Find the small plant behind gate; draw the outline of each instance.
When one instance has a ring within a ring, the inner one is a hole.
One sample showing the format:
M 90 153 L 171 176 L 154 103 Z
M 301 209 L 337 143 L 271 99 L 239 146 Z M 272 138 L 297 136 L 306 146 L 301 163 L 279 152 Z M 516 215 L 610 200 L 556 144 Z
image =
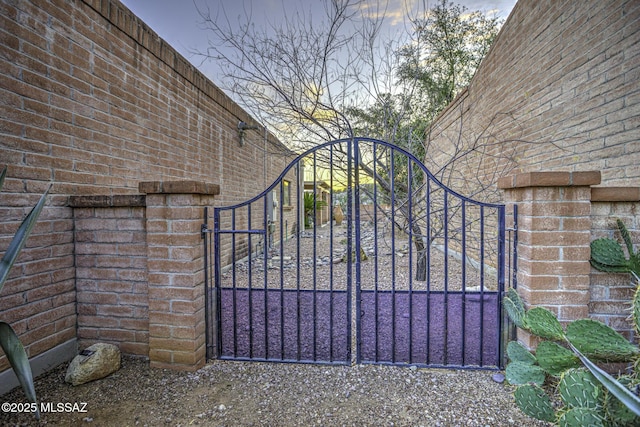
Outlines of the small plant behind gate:
M 508 344 L 507 351 L 510 362 L 505 369 L 508 382 L 517 386 L 514 395 L 516 403 L 523 412 L 532 417 L 562 426 L 640 426 L 640 376 L 638 372 L 640 365 L 640 349 L 611 328 L 596 320 L 583 319 L 572 322 L 563 329 L 555 315 L 541 306 L 525 310 L 523 302 L 515 290 L 510 289 L 504 300 L 505 307 L 509 316 L 515 325 L 542 339 L 534 354 L 514 340 Z M 605 238 L 594 240 L 591 245 L 591 264 L 600 271 L 631 273 L 637 289 L 632 300 L 633 325 L 637 335 L 640 331 L 640 265 L 638 253 L 634 251 L 628 231 L 621 221 L 616 221 L 629 255 L 627 259 L 617 240 Z M 592 361 L 603 363 L 626 363 L 629 367 L 627 373 L 613 377 Z

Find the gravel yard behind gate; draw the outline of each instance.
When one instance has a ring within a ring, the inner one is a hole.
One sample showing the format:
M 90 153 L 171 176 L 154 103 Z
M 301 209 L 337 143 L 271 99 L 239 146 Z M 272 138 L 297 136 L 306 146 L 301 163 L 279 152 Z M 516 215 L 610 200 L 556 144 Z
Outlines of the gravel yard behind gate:
M 122 368 L 107 378 L 75 387 L 64 383 L 65 365 L 36 380 L 36 391 L 41 402 L 62 403 L 86 403 L 87 413 L 44 413 L 39 425 L 32 414 L 0 413 L 0 425 L 115 426 L 300 426 L 544 426 L 549 424 L 532 419 L 521 413 L 513 401 L 511 386 L 494 382 L 491 371 L 463 371 L 407 368 L 375 365 L 339 366 L 216 361 L 193 373 L 148 368 L 148 361 L 124 356 Z M 0 398 L 1 402 L 26 402 L 22 391 L 18 388 Z

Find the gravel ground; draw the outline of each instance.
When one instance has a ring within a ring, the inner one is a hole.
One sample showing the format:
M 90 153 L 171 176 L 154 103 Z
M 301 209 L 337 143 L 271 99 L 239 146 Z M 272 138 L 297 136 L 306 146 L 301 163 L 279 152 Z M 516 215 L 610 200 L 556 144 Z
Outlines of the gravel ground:
M 375 365 L 333 366 L 216 361 L 193 373 L 148 368 L 148 361 L 123 356 L 122 369 L 106 378 L 76 387 L 64 383 L 65 365 L 38 379 L 36 389 L 40 401 L 51 403 L 86 403 L 86 413 L 43 413 L 38 424 L 32 414 L 16 414 L 0 413 L 0 425 L 113 426 L 185 426 L 194 425 L 217 426 L 448 426 L 541 426 L 549 425 L 530 418 L 521 413 L 513 401 L 511 386 L 493 381 L 494 371 L 463 371 L 407 368 Z M 1 397 L 1 402 L 24 402 L 24 395 L 19 388 Z

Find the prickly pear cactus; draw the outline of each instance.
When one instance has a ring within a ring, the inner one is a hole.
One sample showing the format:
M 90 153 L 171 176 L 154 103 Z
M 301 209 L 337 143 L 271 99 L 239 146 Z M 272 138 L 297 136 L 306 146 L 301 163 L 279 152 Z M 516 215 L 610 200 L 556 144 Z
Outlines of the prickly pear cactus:
M 523 320 L 524 328 L 533 334 L 543 338 L 557 340 L 562 340 L 564 336 L 563 330 L 555 315 L 547 309 L 543 307 L 536 307 L 527 311 Z
M 585 408 L 572 408 L 560 415 L 557 422 L 560 427 L 583 427 L 587 426 L 592 427 L 604 427 L 603 421 L 597 410 Z
M 517 361 L 533 365 L 537 361 L 535 356 L 525 347 L 517 341 L 510 341 L 507 346 L 507 354 L 510 360 L 513 362 Z
M 517 327 L 522 328 L 524 327 L 523 320 L 525 315 L 525 311 L 524 304 L 522 300 L 515 289 L 509 288 L 504 299 L 504 303 L 505 309 L 508 315 L 511 320 Z
M 578 320 L 568 324 L 565 331 L 553 313 L 541 307 L 525 310 L 523 302 L 515 290 L 510 289 L 504 300 L 507 314 L 517 326 L 541 338 L 534 355 L 519 343 L 509 343 L 507 351 L 510 361 L 506 369 L 506 378 L 512 384 L 517 385 L 514 395 L 516 403 L 524 413 L 532 417 L 566 427 L 581 426 L 640 426 L 640 349 L 607 325 L 591 319 Z M 640 334 L 640 254 L 634 251 L 628 231 L 622 222 L 618 220 L 618 227 L 630 258 L 625 258 L 625 249 L 614 239 L 598 239 L 592 242 L 592 266 L 604 271 L 631 273 L 634 278 L 637 288 L 632 301 L 632 316 L 636 332 Z M 614 378 L 592 361 L 609 362 L 630 362 L 630 375 Z M 548 376 L 560 377 L 557 389 L 549 388 Z M 552 400 L 562 402 L 559 408 L 553 407 Z
M 544 371 L 553 376 L 558 376 L 570 368 L 575 368 L 581 366 L 579 358 L 570 350 L 554 342 L 548 341 L 542 341 L 538 346 L 536 350 L 536 358 L 539 365 Z
M 513 385 L 533 384 L 542 385 L 546 378 L 546 372 L 539 366 L 524 362 L 515 361 L 508 364 L 505 370 L 505 376 L 508 382 Z
M 596 269 L 607 272 L 626 272 L 626 259 L 623 251 L 618 242 L 609 238 L 600 238 L 591 242 L 591 260 L 592 264 Z
M 612 425 L 619 426 L 638 426 L 638 420 L 636 415 L 619 400 L 611 394 L 607 392 L 605 399 L 605 406 L 606 412 L 612 422 Z M 635 391 L 637 384 L 634 383 L 635 380 L 630 376 L 621 376 L 617 380 L 631 390 Z
M 514 394 L 516 403 L 521 410 L 529 416 L 543 421 L 554 422 L 556 419 L 556 413 L 548 395 L 545 392 L 539 385 L 527 384 L 517 388 Z
M 633 272 L 640 277 L 640 253 L 634 251 L 629 232 L 623 222 L 617 218 L 617 225 L 630 257 L 627 259 L 621 246 L 616 240 L 608 238 L 600 238 L 591 242 L 591 263 L 593 267 L 601 271 L 623 273 L 629 273 Z
M 558 385 L 559 393 L 562 400 L 565 405 L 570 408 L 585 408 L 597 410 L 603 408 L 604 391 L 601 385 L 591 373 L 585 369 L 581 368 L 579 369 L 570 369 L 563 374 Z
M 598 321 L 591 319 L 582 319 L 573 322 L 568 325 L 566 331 L 566 338 L 581 352 L 591 358 L 598 360 L 612 362 L 629 362 L 640 355 L 640 350 L 620 334 L 608 326 Z

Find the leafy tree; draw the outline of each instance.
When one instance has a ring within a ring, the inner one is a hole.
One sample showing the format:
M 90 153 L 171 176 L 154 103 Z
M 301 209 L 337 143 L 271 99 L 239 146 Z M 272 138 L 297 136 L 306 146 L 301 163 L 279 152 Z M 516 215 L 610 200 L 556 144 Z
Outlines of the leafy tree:
M 406 18 L 411 25 L 405 33 L 396 33 L 393 38 L 383 37 L 383 29 L 390 4 L 378 3 L 376 10 L 364 9 L 364 3 L 356 0 L 327 0 L 323 19 L 301 12 L 285 13 L 281 23 L 258 29 L 251 23 L 252 11 L 248 11 L 235 22 L 228 17 L 221 6 L 215 12 L 202 8 L 200 12 L 209 35 L 210 49 L 199 53 L 205 59 L 215 60 L 222 70 L 224 86 L 240 104 L 244 106 L 283 140 L 291 141 L 293 148 L 303 149 L 324 141 L 346 137 L 363 136 L 382 139 L 406 149 L 422 160 L 426 153 L 425 139 L 431 121 L 469 81 L 497 32 L 499 22 L 480 13 L 465 14 L 466 9 L 443 0 L 432 10 L 422 10 Z M 425 217 L 439 212 L 417 212 L 418 203 L 407 203 L 409 196 L 425 198 L 425 178 L 407 158 L 390 156 L 386 150 L 375 153 L 360 153 L 360 171 L 376 182 L 388 201 L 393 190 L 399 214 L 392 219 L 395 224 L 412 236 L 418 255 L 417 280 L 425 280 L 425 249 L 439 233 L 425 236 Z M 332 154 L 333 164 L 345 164 L 346 152 Z M 459 161 L 460 152 L 454 152 L 451 162 Z M 440 224 L 441 230 L 447 220 L 443 218 L 431 224 Z

